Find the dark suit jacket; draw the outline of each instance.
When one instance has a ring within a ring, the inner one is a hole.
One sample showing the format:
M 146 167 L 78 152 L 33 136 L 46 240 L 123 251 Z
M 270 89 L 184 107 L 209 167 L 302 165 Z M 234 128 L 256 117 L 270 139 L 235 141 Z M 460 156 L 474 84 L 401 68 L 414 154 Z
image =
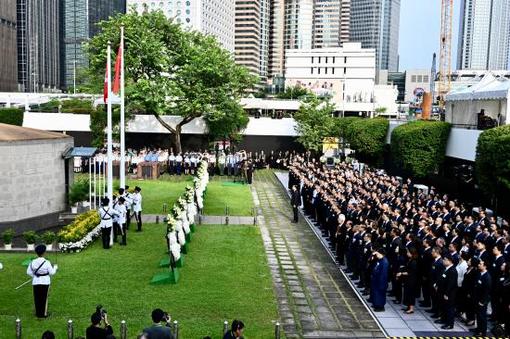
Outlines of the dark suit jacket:
M 174 339 L 174 337 L 171 331 L 171 328 L 167 326 L 162 326 L 154 325 L 150 327 L 143 330 L 143 334 L 144 332 L 146 334 L 148 339 Z
M 489 303 L 490 299 L 490 291 L 492 287 L 492 279 L 489 273 L 487 272 L 480 276 L 475 285 L 474 297 L 476 302 L 481 304 L 486 305 Z
M 291 196 L 291 203 L 294 207 L 294 205 L 298 207 L 301 205 L 301 197 L 299 193 L 299 191 L 295 190 L 297 191 L 292 191 Z
M 456 293 L 458 285 L 457 280 L 458 276 L 457 271 L 453 264 L 450 268 L 446 269 L 440 277 L 437 284 L 438 288 L 438 292 L 443 296 L 448 297 L 447 302 L 452 304 L 455 300 Z

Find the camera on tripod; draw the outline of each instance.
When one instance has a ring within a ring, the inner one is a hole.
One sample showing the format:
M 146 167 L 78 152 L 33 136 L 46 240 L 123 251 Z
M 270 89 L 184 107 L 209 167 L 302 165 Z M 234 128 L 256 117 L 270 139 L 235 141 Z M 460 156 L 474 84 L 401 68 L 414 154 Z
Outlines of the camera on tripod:
M 107 312 L 103 307 L 103 306 L 99 304 L 99 305 L 96 306 L 96 313 L 100 315 L 102 319 L 104 319 L 106 314 L 107 314 Z

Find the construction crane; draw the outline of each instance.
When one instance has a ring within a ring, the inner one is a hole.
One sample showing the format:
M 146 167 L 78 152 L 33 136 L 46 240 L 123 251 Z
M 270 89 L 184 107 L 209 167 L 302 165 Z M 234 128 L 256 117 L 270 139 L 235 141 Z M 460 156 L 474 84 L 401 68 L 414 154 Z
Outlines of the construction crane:
M 441 0 L 441 21 L 440 44 L 439 69 L 438 78 L 439 81 L 438 86 L 439 105 L 444 110 L 445 102 L 445 97 L 451 88 L 451 58 L 453 15 L 453 0 Z

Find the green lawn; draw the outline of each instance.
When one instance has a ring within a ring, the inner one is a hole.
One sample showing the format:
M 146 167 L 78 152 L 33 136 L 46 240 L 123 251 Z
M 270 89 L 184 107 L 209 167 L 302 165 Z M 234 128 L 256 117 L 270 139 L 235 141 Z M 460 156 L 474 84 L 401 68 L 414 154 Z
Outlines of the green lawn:
M 238 184 L 227 181 L 225 177 L 213 177 L 213 180 L 210 181 L 207 188 L 204 205 L 204 214 L 209 215 L 225 215 L 225 206 L 228 205 L 230 211 L 230 215 L 235 216 L 250 216 L 252 212 L 253 204 L 252 196 L 249 185 Z
M 219 339 L 223 321 L 238 318 L 246 323 L 246 338 L 270 338 L 273 334 L 273 320 L 277 319 L 277 309 L 270 275 L 259 229 L 253 226 L 199 226 L 190 244 L 190 253 L 185 256 L 185 267 L 180 270 L 181 278 L 178 284 L 153 286 L 148 283 L 154 274 L 163 270 L 158 267 L 158 261 L 165 257 L 164 225 L 146 224 L 142 233 L 129 233 L 127 247 L 116 246 L 108 251 L 102 250 L 98 241 L 82 253 L 72 254 L 49 254 L 48 259 L 59 264 L 60 270 L 53 279 L 50 295 L 49 308 L 52 316 L 45 320 L 36 320 L 32 313 L 33 306 L 31 289 L 28 285 L 17 291 L 13 289 L 27 278 L 24 267 L 20 264 L 27 254 L 0 254 L 0 260 L 4 265 L 4 270 L 0 272 L 0 338 L 14 338 L 14 321 L 18 315 L 23 322 L 23 338 L 38 338 L 46 328 L 55 331 L 58 338 L 65 338 L 66 323 L 69 318 L 75 322 L 75 337 L 83 335 L 96 304 L 101 303 L 108 312 L 110 321 L 118 335 L 121 320 L 127 320 L 129 338 L 135 338 L 138 331 L 150 324 L 150 313 L 153 308 L 159 307 L 169 312 L 173 318 L 180 322 L 181 338 L 201 338 L 207 334 Z

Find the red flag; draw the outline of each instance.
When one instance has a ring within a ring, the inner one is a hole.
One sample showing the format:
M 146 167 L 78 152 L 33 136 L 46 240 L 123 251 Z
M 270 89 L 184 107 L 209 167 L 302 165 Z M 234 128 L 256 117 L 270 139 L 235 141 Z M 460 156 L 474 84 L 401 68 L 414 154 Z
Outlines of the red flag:
M 123 56 L 122 46 L 120 45 L 117 53 L 115 67 L 115 73 L 112 90 L 113 93 L 118 94 L 120 90 L 120 84 L 121 66 L 121 60 Z
M 108 66 L 107 64 L 105 73 L 104 88 L 103 94 L 104 96 L 104 103 L 107 104 L 108 96 L 108 82 L 109 78 L 108 71 Z

